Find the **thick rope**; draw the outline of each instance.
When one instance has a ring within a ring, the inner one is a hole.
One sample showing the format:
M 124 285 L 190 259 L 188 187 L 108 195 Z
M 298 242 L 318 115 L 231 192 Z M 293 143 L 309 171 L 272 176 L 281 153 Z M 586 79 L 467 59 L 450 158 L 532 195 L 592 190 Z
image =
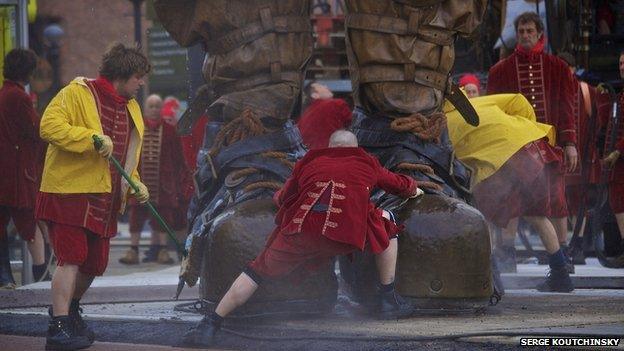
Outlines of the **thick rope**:
M 408 132 L 412 133 L 424 141 L 434 141 L 439 143 L 442 133 L 446 127 L 446 115 L 439 112 L 426 117 L 421 114 L 417 113 L 410 116 L 396 119 L 391 123 L 391 129 L 398 132 Z M 403 170 L 420 172 L 426 174 L 435 174 L 433 168 L 427 165 L 408 162 L 403 162 L 396 166 L 396 170 Z M 429 181 L 418 181 L 418 186 L 422 188 L 427 188 L 439 191 L 443 190 L 442 185 Z
M 256 182 L 249 184 L 243 188 L 244 193 L 245 192 L 249 192 L 260 188 L 267 188 L 272 189 L 277 191 L 278 190 L 282 188 L 283 184 L 283 183 L 278 182 L 274 181 L 258 181 L 260 182 Z
M 413 163 L 403 162 L 404 163 L 399 163 L 396 167 L 397 170 L 410 170 L 424 173 L 429 174 L 435 174 L 433 168 L 427 165 L 423 164 L 417 164 Z
M 293 169 L 295 164 L 295 163 L 289 160 L 288 159 L 288 154 L 284 152 L 270 151 L 268 152 L 262 153 L 261 156 L 265 157 L 274 158 L 276 159 L 291 169 Z
M 245 109 L 239 117 L 234 119 L 225 125 L 219 132 L 216 137 L 213 145 L 208 154 L 212 157 L 216 156 L 222 148 L 250 137 L 258 136 L 264 134 L 266 130 L 261 121 L 254 112 L 249 109 Z
M 417 182 L 417 186 L 420 188 L 426 188 L 438 191 L 442 191 L 443 189 L 443 187 L 441 185 L 434 182 L 428 181 L 424 181 L 418 180 Z
M 438 112 L 426 117 L 418 113 L 416 113 L 407 117 L 399 118 L 395 119 L 391 124 L 391 129 L 398 132 L 408 132 L 412 133 L 424 141 L 434 141 L 439 143 L 441 135 L 446 127 L 446 115 L 442 113 Z
M 419 164 L 407 162 L 403 162 L 398 164 L 394 169 L 401 171 L 401 170 L 406 171 L 415 171 L 427 174 L 435 174 L 433 168 L 427 165 L 423 164 Z M 442 191 L 443 187 L 435 182 L 418 180 L 417 183 L 419 188 L 426 188 L 438 191 Z

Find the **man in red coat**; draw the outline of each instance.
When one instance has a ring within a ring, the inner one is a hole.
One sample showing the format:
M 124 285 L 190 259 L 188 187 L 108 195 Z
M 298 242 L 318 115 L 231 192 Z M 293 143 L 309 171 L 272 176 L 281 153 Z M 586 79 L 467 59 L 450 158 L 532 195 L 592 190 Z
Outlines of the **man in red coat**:
M 624 152 L 624 91 L 618 98 L 618 106 L 619 116 L 617 126 L 613 123 L 613 118 L 603 122 L 607 125 L 606 132 L 606 146 L 610 145 L 613 128 L 618 128 L 615 132 L 616 139 L 615 142 L 615 150 L 609 150 L 605 149 L 605 154 L 609 155 L 603 161 L 610 170 L 609 181 L 609 202 L 612 210 L 616 218 L 619 230 L 622 237 L 621 245 L 624 252 L 624 158 L 622 155 Z M 621 77 L 624 79 L 624 51 L 621 51 L 619 58 L 619 69 Z M 612 111 L 607 115 L 611 117 Z
M 184 161 L 182 147 L 174 126 L 166 122 L 161 115 L 162 99 L 157 95 L 153 94 L 146 99 L 144 117 L 145 129 L 139 171 L 143 182 L 147 187 L 150 194 L 151 201 L 157 209 L 159 213 L 173 230 L 179 230 L 185 228 L 185 221 L 180 221 L 180 214 L 184 219 L 185 205 L 186 199 L 184 194 L 185 188 L 190 182 L 190 174 Z M 172 264 L 173 260 L 167 250 L 167 233 L 150 213 L 146 207 L 131 199 L 129 209 L 129 229 L 131 237 L 131 248 L 118 261 L 123 264 L 139 264 L 138 248 L 141 232 L 144 224 L 149 219 L 152 232 L 151 247 L 145 254 L 142 262 L 157 262 L 161 264 Z
M 565 178 L 567 206 L 574 226 L 581 203 L 585 202 L 590 185 L 598 182 L 600 175 L 600 160 L 596 143 L 597 133 L 600 128 L 600 121 L 598 115 L 598 108 L 600 96 L 597 89 L 584 82 L 577 79 L 576 74 L 576 61 L 573 55 L 564 52 L 557 55 L 565 61 L 572 73 L 575 87 L 573 104 L 575 120 L 575 127 L 577 132 L 579 160 L 578 166 L 574 171 L 567 174 Z M 585 264 L 585 258 L 582 250 L 578 250 L 576 255 L 572 258 L 574 264 Z M 586 157 L 589 165 L 585 180 L 583 176 Z M 590 130 L 590 118 L 593 114 L 595 119 L 593 130 Z M 585 218 L 579 233 L 581 237 L 584 231 Z
M 38 135 L 40 119 L 35 110 L 31 99 L 24 88 L 29 82 L 36 68 L 36 54 L 30 50 L 22 49 L 13 49 L 7 55 L 4 62 L 3 72 L 5 79 L 0 90 L 0 280 L 0 288 L 15 288 L 15 282 L 11 273 L 8 248 L 7 227 L 11 218 L 20 236 L 27 242 L 27 246 L 33 258 L 32 272 L 35 280 L 39 280 L 46 271 L 43 234 L 38 229 L 34 214 L 35 201 L 41 172 L 41 157 L 44 145 Z
M 508 57 L 500 61 L 489 70 L 487 90 L 489 94 L 502 93 L 521 93 L 531 102 L 536 113 L 538 122 L 549 124 L 556 128 L 557 138 L 557 145 L 564 149 L 565 160 L 564 164 L 567 172 L 573 172 L 576 168 L 578 160 L 577 147 L 577 136 L 573 106 L 575 87 L 573 78 L 565 62 L 557 57 L 544 52 L 545 41 L 543 24 L 539 16 L 532 12 L 526 12 L 517 17 L 514 23 L 516 31 L 518 45 L 513 53 Z M 551 204 L 548 215 L 556 229 L 559 242 L 564 245 L 567 241 L 567 209 L 565 197 L 564 171 L 553 169 L 548 179 L 550 192 Z
M 338 130 L 331 135 L 328 148 L 312 150 L 296 164 L 292 175 L 276 197 L 280 208 L 276 216 L 277 226 L 268 240 L 265 248 L 234 282 L 217 306 L 214 312 L 204 317 L 198 326 L 185 335 L 185 343 L 205 346 L 213 343 L 215 333 L 219 330 L 222 319 L 249 299 L 264 280 L 299 278 L 307 271 L 314 270 L 331 263 L 334 256 L 347 254 L 367 248 L 375 254 L 381 285 L 380 289 L 378 313 L 381 318 L 390 319 L 408 317 L 413 311 L 412 305 L 404 300 L 394 289 L 394 280 L 397 251 L 396 235 L 401 229 L 388 219 L 387 213 L 374 207 L 369 198 L 371 190 L 376 187 L 406 198 L 421 194 L 414 180 L 407 176 L 395 174 L 387 170 L 372 156 L 359 147 L 355 135 L 345 130 Z
M 326 85 L 315 82 L 311 82 L 304 87 L 304 97 L 305 101 L 308 105 L 297 123 L 297 125 L 301 133 L 304 144 L 311 150 L 327 147 L 330 135 L 338 129 L 344 129 L 350 126 L 352 119 L 352 111 L 346 102 L 342 99 L 333 98 L 333 94 Z

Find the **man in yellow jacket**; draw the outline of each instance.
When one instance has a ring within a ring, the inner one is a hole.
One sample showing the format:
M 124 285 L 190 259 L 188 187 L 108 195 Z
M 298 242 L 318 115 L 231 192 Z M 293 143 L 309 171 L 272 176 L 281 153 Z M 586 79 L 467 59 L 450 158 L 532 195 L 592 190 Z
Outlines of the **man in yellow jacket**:
M 93 343 L 94 335 L 80 315 L 79 301 L 95 277 L 103 274 L 108 263 L 109 241 L 117 232 L 117 213 L 124 209 L 129 187 L 107 158 L 114 155 L 142 190 L 134 194 L 141 203 L 149 199 L 147 189 L 140 181 L 137 170 L 144 127 L 139 105 L 133 98 L 143 84 L 143 78 L 151 68 L 147 58 L 137 49 L 117 44 L 104 54 L 97 79 L 76 78 L 56 95 L 45 111 L 41 121 L 40 136 L 49 143 L 46 155 L 40 191 L 37 198 L 36 217 L 47 222 L 51 244 L 57 258 L 57 267 L 52 282 L 52 308 L 46 343 L 46 350 L 73 350 L 87 347 Z M 99 136 L 103 141 L 103 146 L 97 151 L 93 143 L 93 136 Z
M 473 170 L 473 182 L 471 186 L 476 206 L 490 222 L 500 227 L 505 227 L 511 219 L 522 216 L 536 229 L 548 253 L 551 272 L 543 283 L 538 285 L 538 290 L 545 291 L 570 292 L 573 288 L 566 266 L 565 256 L 559 244 L 555 230 L 548 218 L 551 206 L 557 206 L 549 195 L 549 177 L 556 175 L 563 162 L 563 153 L 561 149 L 553 147 L 555 134 L 552 126 L 537 123 L 534 109 L 522 94 L 499 94 L 469 99 L 480 117 L 480 125 L 476 127 L 466 124 L 457 111 L 448 102 L 445 107 L 450 138 L 458 158 Z

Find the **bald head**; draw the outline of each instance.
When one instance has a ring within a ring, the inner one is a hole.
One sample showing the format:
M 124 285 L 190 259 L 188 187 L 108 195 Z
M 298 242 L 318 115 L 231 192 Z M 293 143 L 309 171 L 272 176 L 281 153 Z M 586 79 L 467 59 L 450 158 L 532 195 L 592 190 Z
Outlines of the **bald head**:
M 153 119 L 160 119 L 160 113 L 163 103 L 162 98 L 156 94 L 152 94 L 147 97 L 145 101 L 145 107 L 144 112 L 146 118 Z
M 342 129 L 336 131 L 330 136 L 329 143 L 328 147 L 332 148 L 333 147 L 358 147 L 358 143 L 357 138 L 352 132 Z

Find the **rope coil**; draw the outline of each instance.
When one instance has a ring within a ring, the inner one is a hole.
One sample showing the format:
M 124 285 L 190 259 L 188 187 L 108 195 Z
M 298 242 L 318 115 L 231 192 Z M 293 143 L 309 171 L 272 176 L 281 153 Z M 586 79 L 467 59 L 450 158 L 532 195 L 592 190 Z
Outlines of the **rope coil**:
M 390 126 L 392 130 L 399 132 L 409 132 L 415 135 L 425 141 L 434 141 L 439 144 L 442 133 L 446 127 L 447 120 L 445 114 L 438 112 L 426 117 L 419 113 L 415 113 L 407 117 L 397 118 L 393 120 Z
M 219 178 L 216 169 L 212 159 L 219 153 L 221 149 L 240 141 L 265 134 L 267 131 L 259 117 L 250 109 L 245 109 L 240 116 L 227 123 L 217 134 L 213 145 L 209 151 L 206 157 L 211 169 L 214 179 Z M 252 167 L 232 171 L 228 175 L 228 182 L 235 184 L 240 181 L 241 182 L 250 175 L 257 173 L 262 171 Z M 282 187 L 283 183 L 275 181 L 256 181 L 245 186 L 242 191 L 247 192 L 262 188 L 278 190 Z M 261 157 L 272 158 L 276 159 L 291 169 L 294 169 L 294 162 L 289 161 L 287 152 L 269 151 L 260 154 Z
M 412 171 L 421 172 L 421 173 L 434 175 L 435 173 L 432 167 L 424 164 L 420 164 L 408 162 L 401 162 L 394 168 L 399 171 Z M 441 191 L 444 189 L 441 185 L 434 182 L 418 180 L 417 182 L 419 188 L 426 188 L 431 189 L 437 191 Z

